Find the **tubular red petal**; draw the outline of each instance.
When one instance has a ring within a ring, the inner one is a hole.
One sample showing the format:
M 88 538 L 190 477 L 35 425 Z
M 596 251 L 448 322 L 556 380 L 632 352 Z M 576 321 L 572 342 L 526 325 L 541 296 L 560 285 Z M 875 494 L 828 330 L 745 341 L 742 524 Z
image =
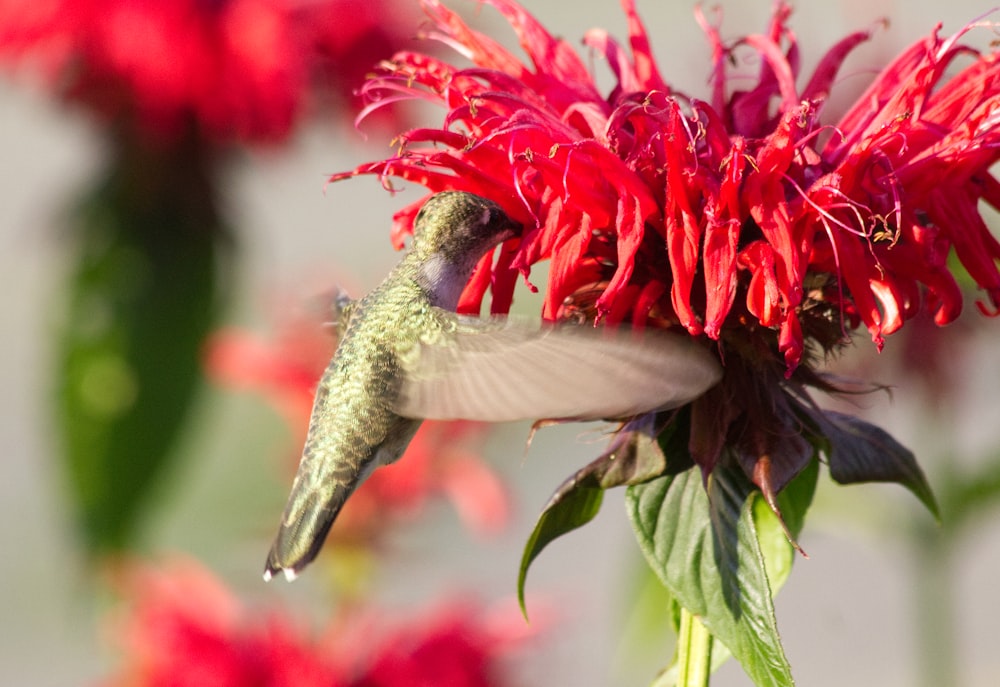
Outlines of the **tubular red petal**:
M 829 94 L 835 78 L 846 57 L 859 45 L 871 38 L 871 31 L 858 31 L 842 39 L 824 55 L 801 95 L 802 99 L 820 103 L 824 102 Z
M 726 171 L 716 199 L 711 202 L 706 210 L 707 218 L 703 251 L 704 274 L 706 291 L 705 331 L 710 338 L 718 339 L 724 322 L 735 299 L 737 286 L 737 252 L 742 225 L 740 213 L 739 191 L 743 177 L 745 144 L 741 138 L 736 140 L 725 166 Z
M 645 27 L 636 10 L 634 0 L 621 0 L 621 4 L 627 18 L 629 31 L 630 43 L 634 59 L 634 73 L 637 90 L 670 92 L 670 88 L 663 80 L 656 66 Z

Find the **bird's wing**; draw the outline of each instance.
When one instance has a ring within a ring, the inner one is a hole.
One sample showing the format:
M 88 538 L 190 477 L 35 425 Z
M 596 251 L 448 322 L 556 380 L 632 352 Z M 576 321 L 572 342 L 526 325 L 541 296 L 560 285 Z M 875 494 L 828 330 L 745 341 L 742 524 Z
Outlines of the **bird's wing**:
M 722 378 L 722 367 L 708 351 L 686 336 L 655 330 L 634 330 L 525 322 L 517 319 L 473 319 L 442 311 L 438 315 L 451 326 L 424 340 L 401 360 L 404 375 L 396 412 L 405 417 L 429 419 L 464 419 L 494 422 L 541 418 L 587 420 L 626 418 L 650 411 L 680 406 L 696 398 Z

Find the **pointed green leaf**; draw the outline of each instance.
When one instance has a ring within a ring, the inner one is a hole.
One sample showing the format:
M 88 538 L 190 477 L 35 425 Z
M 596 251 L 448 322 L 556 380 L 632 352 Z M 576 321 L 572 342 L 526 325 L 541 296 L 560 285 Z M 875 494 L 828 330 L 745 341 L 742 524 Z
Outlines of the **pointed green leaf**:
M 821 415 L 814 415 L 820 422 L 820 430 L 829 443 L 828 458 L 830 473 L 834 480 L 842 484 L 874 481 L 899 483 L 908 489 L 938 518 L 940 512 L 930 487 L 913 454 L 882 429 L 850 415 L 825 410 Z
M 774 596 L 787 580 L 797 553 L 788 540 L 782 527 L 776 516 L 763 498 L 756 498 L 753 507 L 753 517 L 756 524 L 767 576 Z M 796 538 L 801 531 L 806 511 L 811 503 L 819 476 L 819 462 L 815 459 L 778 495 L 778 502 L 789 530 Z M 654 604 L 658 608 L 661 623 L 671 622 L 675 631 L 678 627 L 679 609 L 678 602 L 657 578 L 657 584 L 664 590 L 657 596 L 648 590 L 643 592 L 645 623 L 647 627 L 654 627 L 652 618 L 654 610 L 647 607 Z M 732 653 L 717 637 L 713 637 L 711 669 L 713 673 L 731 657 Z M 675 656 L 674 662 L 653 682 L 653 687 L 671 687 L 677 683 L 678 669 Z
M 791 571 L 792 565 L 798 553 L 788 540 L 784 527 L 796 540 L 802 531 L 807 511 L 812 502 L 819 476 L 819 461 L 814 459 L 778 494 L 777 501 L 785 527 L 779 520 L 763 498 L 756 498 L 753 508 L 753 516 L 758 532 L 758 538 L 765 563 L 766 571 L 773 597 L 785 583 Z
M 627 505 L 639 544 L 650 565 L 682 606 L 699 617 L 712 634 L 732 652 L 758 687 L 786 687 L 793 684 L 790 668 L 780 643 L 754 511 L 759 495 L 739 468 L 719 466 L 710 476 L 706 490 L 697 471 L 692 470 L 628 488 Z
M 519 601 L 524 612 L 524 585 L 530 564 L 552 540 L 589 522 L 598 512 L 603 496 L 603 490 L 617 486 L 641 483 L 662 474 L 666 468 L 666 460 L 658 443 L 652 436 L 655 425 L 655 416 L 649 415 L 632 421 L 616 434 L 605 452 L 561 484 L 545 506 L 525 547 L 520 565 L 517 589 Z
M 571 479 L 556 492 L 544 508 L 524 549 L 520 566 L 517 585 L 517 593 L 522 612 L 527 617 L 524 594 L 526 576 L 531 563 L 549 543 L 560 536 L 585 524 L 594 518 L 599 511 L 603 498 L 603 488 L 591 486 L 585 486 Z

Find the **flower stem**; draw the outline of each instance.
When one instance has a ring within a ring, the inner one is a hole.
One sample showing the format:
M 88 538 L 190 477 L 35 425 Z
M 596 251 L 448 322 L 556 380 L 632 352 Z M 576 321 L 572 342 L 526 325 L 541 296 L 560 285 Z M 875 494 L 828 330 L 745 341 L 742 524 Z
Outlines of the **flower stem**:
M 711 658 L 712 636 L 697 617 L 682 607 L 677 644 L 677 660 L 678 672 L 677 687 L 708 687 L 711 670 Z

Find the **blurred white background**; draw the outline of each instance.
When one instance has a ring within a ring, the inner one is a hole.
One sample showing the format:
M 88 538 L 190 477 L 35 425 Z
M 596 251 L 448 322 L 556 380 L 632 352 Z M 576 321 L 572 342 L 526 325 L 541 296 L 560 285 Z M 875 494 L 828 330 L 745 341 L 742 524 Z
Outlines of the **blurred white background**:
M 102 164 L 101 132 L 85 114 L 52 101 L 37 84 L 5 78 L 0 83 L 0 286 L 4 327 L 0 353 L 0 449 L 4 473 L 0 483 L 0 619 L 0 685 L 93 685 L 115 665 L 95 620 L 102 601 L 89 598 L 53 458 L 56 447 L 49 403 L 54 389 L 52 328 L 67 267 L 61 218 Z M 267 309 L 291 294 L 307 297 L 336 280 L 371 288 L 398 259 L 387 240 L 391 209 L 420 197 L 415 189 L 391 199 L 371 177 L 324 187 L 325 175 L 389 153 L 388 141 L 364 140 L 351 129 L 315 123 L 284 150 L 239 156 L 225 172 L 223 187 L 240 248 L 234 305 L 226 320 L 268 332 Z M 801 543 L 811 558 L 800 561 L 777 601 L 778 622 L 798 683 L 806 687 L 861 685 L 904 687 L 917 684 L 913 580 L 908 522 L 930 518 L 913 498 L 895 486 L 835 487 L 825 475 Z M 204 395 L 181 470 L 175 470 L 147 538 L 150 551 L 185 551 L 199 557 L 250 599 L 291 600 L 307 610 L 314 583 L 307 575 L 293 586 L 260 583 L 261 565 L 288 488 L 279 458 L 289 449 L 285 426 L 260 400 L 214 389 Z M 646 685 L 672 652 L 665 636 L 660 655 L 622 665 L 622 629 L 639 558 L 619 493 L 611 493 L 597 521 L 553 545 L 535 562 L 528 580 L 529 604 L 545 602 L 558 610 L 558 622 L 519 670 L 523 685 Z M 490 599 L 513 595 L 521 547 L 543 502 L 562 479 L 601 450 L 585 427 L 542 430 L 522 462 L 526 426 L 503 426 L 492 435 L 487 454 L 515 488 L 515 521 L 503 537 L 479 541 L 464 533 L 447 505 L 397 538 L 393 562 L 378 574 L 387 599 L 411 603 L 443 593 L 442 564 L 458 586 Z M 892 403 L 884 394 L 861 399 L 859 412 L 915 450 L 933 480 L 936 460 L 975 460 L 1000 450 L 1000 356 L 1000 322 L 993 321 L 988 336 L 964 362 L 968 392 L 941 427 L 920 409 L 904 378 L 881 379 L 897 387 Z M 854 97 L 868 82 L 871 70 L 942 22 L 947 34 L 989 9 L 984 1 L 900 2 L 851 0 L 801 5 L 792 17 L 807 71 L 836 39 L 888 16 L 891 23 L 853 57 L 842 72 L 840 97 Z M 954 595 L 959 621 L 955 629 L 961 669 L 955 685 L 989 687 L 1000 681 L 1000 593 L 995 582 L 1000 563 L 1000 528 L 995 517 L 984 519 L 957 544 L 960 565 L 939 593 Z M 705 95 L 709 54 L 687 2 L 640 0 L 638 9 L 647 24 L 664 78 L 688 93 Z M 587 29 L 600 25 L 624 41 L 628 35 L 617 3 L 526 0 L 526 5 L 550 30 L 576 43 Z M 764 30 L 770 2 L 725 2 L 724 37 Z M 733 662 L 712 681 L 720 687 L 750 684 Z M 484 9 L 479 20 L 509 39 L 509 32 L 491 10 Z M 857 335 L 858 353 L 879 362 L 866 335 Z M 449 4 L 470 17 L 476 7 L 457 0 Z

